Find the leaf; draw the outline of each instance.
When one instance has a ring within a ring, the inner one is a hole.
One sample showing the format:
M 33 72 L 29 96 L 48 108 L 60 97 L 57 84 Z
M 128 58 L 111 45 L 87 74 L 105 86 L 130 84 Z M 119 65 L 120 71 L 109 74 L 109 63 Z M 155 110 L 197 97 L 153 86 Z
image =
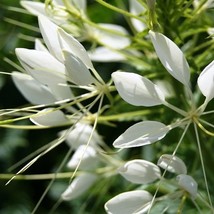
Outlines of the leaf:
M 146 145 L 151 144 L 163 138 L 168 133 L 169 129 L 170 128 L 166 126 L 162 123 L 155 121 L 145 121 L 137 123 L 130 127 L 114 141 L 113 146 L 116 148 L 126 148 L 137 147 Z
M 117 71 L 112 74 L 112 78 L 115 84 L 116 88 L 119 93 L 120 96 L 127 102 L 133 105 L 138 106 L 152 106 L 159 105 L 163 103 L 165 99 L 164 95 L 157 85 L 153 84 L 150 80 L 139 75 L 134 73 L 130 73 L 126 72 Z
M 208 65 L 206 66 L 200 75 L 197 82 L 200 90 L 205 97 L 206 97 L 206 101 L 209 102 L 214 96 L 214 61 L 213 61 Z
M 160 33 L 154 32 L 150 30 L 149 32 L 150 36 L 151 39 L 156 52 L 161 62 L 168 72 L 176 79 L 186 86 L 189 87 L 190 75 L 189 66 L 182 52 L 176 44 L 168 38 L 162 34 Z
M 149 210 L 150 206 L 150 202 L 151 202 L 153 197 L 152 196 L 149 192 L 142 190 L 133 190 L 135 191 L 130 191 L 122 193 L 114 197 L 108 201 L 105 205 L 105 209 L 108 214 L 134 214 L 141 214 L 145 213 Z

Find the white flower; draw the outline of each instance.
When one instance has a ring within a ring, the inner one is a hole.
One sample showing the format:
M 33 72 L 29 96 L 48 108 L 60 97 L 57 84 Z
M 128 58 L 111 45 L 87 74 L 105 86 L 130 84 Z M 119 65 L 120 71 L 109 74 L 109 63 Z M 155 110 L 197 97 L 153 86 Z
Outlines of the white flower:
M 178 182 L 179 187 L 189 193 L 192 198 L 195 199 L 197 195 L 198 184 L 196 182 L 191 176 L 184 174 L 180 174 L 182 175 L 178 175 L 176 178 Z
M 95 146 L 101 144 L 103 141 L 101 137 L 99 135 L 96 130 L 93 131 L 93 127 L 90 125 L 86 123 L 80 122 L 81 123 L 77 123 L 74 128 L 70 131 L 66 138 L 66 143 L 71 147 L 75 149 L 76 149 L 81 145 L 87 144 L 89 138 L 92 132 L 94 133 L 93 134 L 91 139 L 90 142 L 90 146 Z M 64 132 L 60 133 L 63 134 L 63 133 Z
M 89 173 L 85 173 L 80 175 L 75 178 L 65 191 L 66 192 L 63 192 L 61 196 L 63 200 L 72 200 L 77 198 L 83 194 L 96 182 L 98 177 L 96 175 Z
M 135 159 L 127 162 L 122 166 L 118 169 L 118 171 L 124 178 L 133 183 L 140 184 L 145 184 L 150 183 L 161 177 L 160 171 L 159 167 L 152 163 L 148 161 L 139 159 Z
M 67 166 L 72 169 L 74 169 L 79 166 L 78 170 L 85 170 L 94 169 L 98 166 L 99 160 L 96 150 L 92 146 L 86 145 L 80 145 L 76 150 L 72 156 L 72 157 L 68 163 Z M 79 164 L 80 162 L 80 166 Z
M 161 156 L 158 161 L 157 165 L 162 168 L 170 172 L 178 174 L 185 174 L 187 173 L 187 169 L 185 164 L 181 159 L 176 156 L 167 154 L 165 154 Z
M 150 206 L 150 202 L 152 201 L 152 196 L 149 192 L 142 190 L 134 190 L 136 191 L 131 191 L 122 193 L 109 200 L 105 205 L 105 209 L 108 214 L 141 214 L 145 213 L 149 210 Z
M 178 126 L 185 125 L 193 122 L 197 124 L 198 119 L 205 109 L 207 104 L 214 96 L 214 61 L 209 64 L 202 72 L 199 76 L 198 81 L 198 86 L 201 92 L 206 98 L 202 106 L 200 106 L 195 110 L 195 105 L 190 87 L 190 77 L 189 66 L 182 52 L 175 43 L 162 34 L 150 31 L 150 36 L 157 54 L 161 62 L 166 69 L 172 76 L 183 84 L 188 93 L 188 102 L 190 102 L 191 107 L 187 112 L 179 108 L 168 103 L 165 98 L 164 94 L 159 87 L 146 78 L 137 74 L 125 72 L 117 71 L 112 74 L 112 78 L 119 94 L 126 102 L 136 106 L 154 106 L 163 104 L 186 118 L 182 123 L 178 122 L 172 125 L 167 126 L 162 123 L 154 121 L 146 121 L 135 124 L 129 128 L 120 136 L 114 141 L 113 145 L 117 148 L 127 148 L 146 145 L 161 139 L 166 135 L 169 130 Z

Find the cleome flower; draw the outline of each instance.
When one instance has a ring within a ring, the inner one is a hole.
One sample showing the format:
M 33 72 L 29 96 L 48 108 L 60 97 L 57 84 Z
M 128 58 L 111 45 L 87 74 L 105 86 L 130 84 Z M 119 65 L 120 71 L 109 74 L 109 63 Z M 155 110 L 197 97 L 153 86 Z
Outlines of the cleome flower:
M 122 98 L 129 103 L 136 106 L 145 106 L 147 107 L 159 105 L 164 105 L 168 107 L 183 116 L 183 119 L 171 125 L 166 125 L 160 122 L 154 121 L 145 121 L 137 123 L 129 128 L 120 136 L 114 141 L 113 145 L 117 148 L 125 148 L 141 146 L 153 143 L 163 138 L 170 130 L 179 126 L 187 125 L 193 123 L 204 129 L 201 123 L 205 122 L 199 118 L 204 114 L 206 114 L 205 110 L 208 103 L 214 96 L 214 61 L 211 62 L 201 73 L 198 78 L 198 86 L 201 92 L 205 97 L 204 103 L 198 107 L 196 106 L 193 94 L 190 87 L 190 75 L 189 66 L 181 50 L 177 46 L 177 45 L 161 33 L 150 31 L 150 36 L 156 52 L 161 62 L 168 72 L 183 85 L 187 95 L 187 99 L 190 100 L 189 104 L 190 108 L 186 111 L 167 102 L 164 94 L 159 87 L 148 79 L 137 74 L 121 71 L 117 71 L 112 74 L 112 78 L 115 84 L 117 90 Z
M 160 61 L 170 75 L 182 84 L 183 86 L 188 105 L 187 110 L 173 105 L 168 102 L 164 92 L 162 91 L 160 87 L 148 79 L 138 74 L 120 71 L 112 72 L 112 78 L 119 95 L 127 102 L 132 105 L 148 107 L 162 105 L 167 107 L 181 115 L 181 119 L 176 119 L 176 122 L 169 125 L 166 125 L 158 121 L 149 121 L 147 120 L 136 123 L 130 127 L 113 142 L 113 147 L 121 149 L 130 148 L 142 146 L 154 143 L 164 138 L 169 131 L 180 126 L 185 129 L 172 155 L 169 156 L 165 155 L 159 161 L 158 165 L 168 171 L 178 173 L 177 180 L 179 187 L 188 193 L 191 199 L 195 199 L 197 192 L 197 184 L 193 178 L 186 174 L 187 170 L 183 162 L 179 159 L 175 157 L 175 155 L 190 125 L 193 124 L 200 158 L 206 188 L 210 207 L 212 206 L 203 159 L 198 131 L 198 127 L 207 134 L 213 136 L 213 133 L 207 130 L 204 125 L 212 127 L 214 126 L 212 124 L 202 119 L 202 115 L 214 113 L 211 111 L 205 111 L 208 104 L 214 97 L 214 61 L 207 65 L 200 74 L 197 81 L 198 88 L 205 98 L 204 102 L 198 106 L 197 102 L 190 85 L 190 69 L 187 61 L 182 52 L 177 45 L 163 34 L 150 30 L 149 33 L 153 46 Z
M 33 104 L 43 107 L 43 110 L 31 116 L 31 121 L 37 125 L 46 126 L 60 125 L 65 124 L 70 122 L 73 123 L 77 117 L 81 117 L 90 113 L 80 102 L 93 97 L 98 96 L 98 99 L 90 105 L 89 110 L 102 96 L 103 92 L 108 94 L 108 87 L 99 75 L 93 66 L 85 49 L 76 39 L 68 34 L 44 16 L 40 15 L 39 18 L 39 25 L 46 47 L 38 40 L 35 41 L 35 49 L 16 48 L 16 53 L 19 60 L 24 69 L 23 73 L 14 71 L 11 75 L 16 86 L 26 99 Z M 78 88 L 84 91 L 84 93 L 79 95 L 74 95 L 73 88 Z M 57 108 L 49 107 L 51 105 L 58 105 L 61 106 Z M 62 109 L 66 109 L 67 114 L 63 113 Z
M 158 205 L 160 203 L 167 198 L 173 198 L 173 199 L 188 195 L 193 199 L 195 199 L 197 195 L 197 183 L 191 176 L 187 175 L 187 171 L 186 166 L 182 160 L 178 157 L 174 155 L 164 154 L 159 159 L 157 165 L 145 160 L 137 159 L 129 161 L 122 165 L 118 170 L 119 174 L 120 174 L 128 181 L 134 184 L 143 185 L 135 190 L 130 191 L 121 193 L 107 201 L 105 205 L 105 209 L 107 213 L 111 214 L 136 213 L 148 213 L 154 203 Z M 174 187 L 168 188 L 164 194 L 155 198 L 148 191 L 140 188 L 145 188 L 148 184 L 152 185 L 157 179 L 163 187 L 164 186 L 169 183 L 169 179 L 163 179 L 161 176 L 161 172 L 160 168 L 161 168 L 168 172 L 176 174 L 175 179 L 174 177 L 170 179 L 170 184 Z M 174 191 L 170 190 L 173 189 Z

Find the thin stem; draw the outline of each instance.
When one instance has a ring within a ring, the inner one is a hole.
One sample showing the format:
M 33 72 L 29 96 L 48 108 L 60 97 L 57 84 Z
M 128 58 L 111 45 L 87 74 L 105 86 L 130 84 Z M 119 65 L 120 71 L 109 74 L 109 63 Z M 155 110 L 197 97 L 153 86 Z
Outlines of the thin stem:
M 202 170 L 204 178 L 205 185 L 208 197 L 209 202 L 212 209 L 213 211 L 213 207 L 210 194 L 207 180 L 206 172 L 204 164 L 203 156 L 202 154 L 201 145 L 198 132 L 197 125 L 198 124 L 194 123 L 194 128 L 196 136 L 197 145 L 198 145 L 199 154 L 201 162 Z
M 165 101 L 164 102 L 163 104 L 167 107 L 171 109 L 176 112 L 185 117 L 187 116 L 187 112 L 181 109 L 180 109 L 173 105 Z
M 166 173 L 170 163 L 169 163 L 163 173 L 161 177 L 156 190 L 152 200 L 151 203 L 151 205 L 147 213 L 148 214 L 151 212 L 152 207 L 153 203 L 154 205 L 155 199 L 160 188 L 161 184 L 163 181 L 163 179 Z M 186 126 L 177 145 L 172 155 L 172 159 L 174 155 L 175 156 L 176 153 L 181 143 L 182 142 L 185 135 L 188 129 L 191 122 L 189 122 Z

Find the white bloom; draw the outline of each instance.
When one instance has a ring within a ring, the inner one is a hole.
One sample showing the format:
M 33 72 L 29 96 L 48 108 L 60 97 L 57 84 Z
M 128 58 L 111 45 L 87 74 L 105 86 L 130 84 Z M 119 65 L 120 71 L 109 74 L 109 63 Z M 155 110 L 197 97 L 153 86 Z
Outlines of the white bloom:
M 82 170 L 87 170 L 96 168 L 99 162 L 99 158 L 98 158 L 96 150 L 91 146 L 87 145 L 80 145 L 76 150 L 72 156 L 72 157 L 68 163 L 67 166 L 72 169 L 75 169 L 79 164 L 80 163 L 79 169 Z
M 150 202 L 152 201 L 152 196 L 149 192 L 142 190 L 134 190 L 136 191 L 131 191 L 122 193 L 114 197 L 108 201 L 105 205 L 105 209 L 108 214 L 141 214 L 145 213 L 149 210 L 150 206 Z
M 77 123 L 73 129 L 69 132 L 69 134 L 66 139 L 67 144 L 71 147 L 75 149 L 77 149 L 80 145 L 85 144 L 87 144 L 89 138 L 93 130 L 93 128 L 91 125 L 84 123 Z M 95 129 L 94 131 L 90 142 L 90 146 L 95 146 L 102 143 L 103 142 L 101 137 L 99 135 Z
M 195 199 L 197 195 L 198 184 L 196 182 L 191 176 L 183 174 L 179 175 L 176 178 L 178 182 L 179 187 L 189 193 L 192 198 Z
M 76 198 L 77 198 L 83 194 L 96 182 L 98 177 L 96 175 L 89 173 L 85 173 L 76 177 L 65 191 L 61 196 L 63 200 L 72 200 Z
M 181 109 L 168 103 L 165 99 L 165 96 L 159 87 L 146 78 L 137 74 L 125 72 L 117 71 L 112 74 L 112 78 L 119 94 L 126 102 L 136 106 L 153 106 L 162 104 L 170 108 L 185 117 L 186 120 L 181 124 L 177 123 L 172 125 L 166 126 L 162 123 L 151 121 L 145 121 L 134 125 L 129 128 L 120 136 L 114 141 L 113 145 L 117 148 L 126 148 L 147 145 L 163 138 L 169 130 L 178 126 L 185 125 L 191 122 L 195 122 L 194 120 L 202 114 L 207 104 L 214 96 L 214 60 L 203 70 L 198 79 L 198 86 L 202 93 L 206 98 L 204 104 L 197 109 L 198 110 L 190 108 L 189 112 Z M 189 97 L 193 98 L 191 89 L 190 88 L 190 77 L 189 66 L 182 52 L 175 43 L 162 34 L 150 31 L 150 35 L 157 54 L 160 60 L 169 73 L 186 87 Z M 191 99 L 187 101 L 193 102 L 193 106 L 195 106 L 195 102 Z
M 161 156 L 158 161 L 157 165 L 166 170 L 173 173 L 180 174 L 185 174 L 187 173 L 187 169 L 185 164 L 181 159 L 176 156 L 165 154 Z
M 133 183 L 140 184 L 145 184 L 150 183 L 161 177 L 160 171 L 159 167 L 152 163 L 148 161 L 139 159 L 135 159 L 127 162 L 122 166 L 118 169 L 118 171 L 124 178 Z

